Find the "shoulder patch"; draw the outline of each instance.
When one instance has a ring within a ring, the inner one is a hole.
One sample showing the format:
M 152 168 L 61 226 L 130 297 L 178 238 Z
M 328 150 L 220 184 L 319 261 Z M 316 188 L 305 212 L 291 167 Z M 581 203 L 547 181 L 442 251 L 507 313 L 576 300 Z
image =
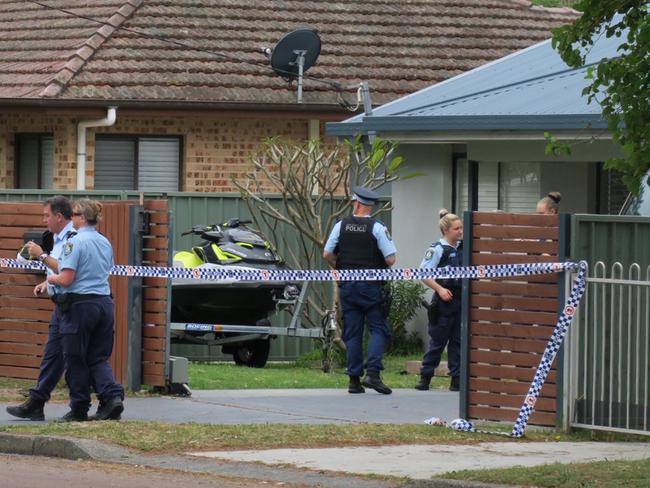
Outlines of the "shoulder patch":
M 391 241 L 392 241 L 391 235 L 390 234 L 388 228 L 385 228 L 385 234 L 388 240 Z
M 63 252 L 64 256 L 69 256 L 71 253 L 73 249 L 73 244 L 71 241 L 67 241 L 64 246 Z
M 426 252 L 424 256 L 425 261 L 426 260 L 430 260 L 433 256 L 433 249 L 429 248 Z

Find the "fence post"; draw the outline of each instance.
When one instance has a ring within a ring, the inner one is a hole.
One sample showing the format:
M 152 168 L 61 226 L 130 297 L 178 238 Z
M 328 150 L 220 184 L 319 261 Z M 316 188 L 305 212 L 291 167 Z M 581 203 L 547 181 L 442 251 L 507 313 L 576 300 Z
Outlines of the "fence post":
M 129 388 L 134 391 L 138 391 L 141 387 L 142 369 L 142 278 L 136 277 L 128 277 L 128 323 L 127 383 Z M 129 235 L 133 237 L 129 241 L 128 264 L 136 266 L 142 264 L 143 230 L 143 214 L 144 210 L 141 205 L 130 205 L 129 210 Z
M 469 372 L 469 344 L 470 308 L 471 310 L 470 295 L 471 279 L 462 279 L 461 320 L 461 362 L 460 383 L 459 406 L 459 413 L 461 418 L 469 418 L 468 408 Z M 471 266 L 472 238 L 472 211 L 464 211 L 463 224 L 464 231 L 463 242 L 463 266 Z
M 557 370 L 556 391 L 556 428 L 562 428 L 565 423 L 564 418 L 564 387 L 565 361 L 567 346 L 565 340 L 556 357 Z M 570 226 L 571 222 L 570 218 L 570 214 L 560 214 L 559 219 L 558 261 L 563 262 L 567 260 L 570 249 Z M 563 310 L 566 299 L 566 279 L 570 272 L 563 272 L 558 278 L 558 290 L 557 313 L 559 317 Z

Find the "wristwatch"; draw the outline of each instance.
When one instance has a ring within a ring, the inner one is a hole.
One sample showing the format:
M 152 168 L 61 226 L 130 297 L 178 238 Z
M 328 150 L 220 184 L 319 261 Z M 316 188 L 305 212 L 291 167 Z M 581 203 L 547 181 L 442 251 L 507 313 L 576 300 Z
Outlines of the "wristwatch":
M 38 259 L 40 262 L 44 262 L 45 260 L 49 255 L 46 253 L 42 253 L 38 258 Z

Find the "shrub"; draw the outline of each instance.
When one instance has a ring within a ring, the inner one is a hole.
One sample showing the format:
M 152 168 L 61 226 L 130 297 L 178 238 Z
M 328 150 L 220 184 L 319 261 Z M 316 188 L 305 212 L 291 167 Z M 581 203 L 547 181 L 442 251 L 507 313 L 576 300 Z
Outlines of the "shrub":
M 392 296 L 392 301 L 389 316 L 389 323 L 392 329 L 392 338 L 387 350 L 388 354 L 397 354 L 401 355 L 418 354 L 422 352 L 423 345 L 421 340 L 416 332 L 408 332 L 405 325 L 414 317 L 418 309 L 421 305 L 426 289 L 426 287 L 419 282 L 413 281 L 394 281 L 389 284 Z

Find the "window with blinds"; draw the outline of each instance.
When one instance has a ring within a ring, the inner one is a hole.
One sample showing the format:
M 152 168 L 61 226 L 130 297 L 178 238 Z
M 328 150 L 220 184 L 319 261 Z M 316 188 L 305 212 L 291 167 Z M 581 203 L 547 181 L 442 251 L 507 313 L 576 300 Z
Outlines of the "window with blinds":
M 180 171 L 180 137 L 150 137 L 97 135 L 95 147 L 95 175 L 94 188 L 106 190 L 135 190 L 156 192 L 179 191 Z
M 538 201 L 540 197 L 540 163 L 528 163 L 500 163 L 500 179 L 499 183 L 500 193 L 499 209 L 507 212 L 520 213 L 534 212 Z
M 490 211 L 501 210 L 509 212 L 534 212 L 540 195 L 540 163 L 519 163 L 479 162 L 478 169 L 478 190 L 479 196 L 478 207 L 479 211 Z M 458 160 L 455 173 L 457 179 L 454 183 L 456 191 L 455 207 L 460 213 L 468 209 L 468 169 L 466 160 Z

